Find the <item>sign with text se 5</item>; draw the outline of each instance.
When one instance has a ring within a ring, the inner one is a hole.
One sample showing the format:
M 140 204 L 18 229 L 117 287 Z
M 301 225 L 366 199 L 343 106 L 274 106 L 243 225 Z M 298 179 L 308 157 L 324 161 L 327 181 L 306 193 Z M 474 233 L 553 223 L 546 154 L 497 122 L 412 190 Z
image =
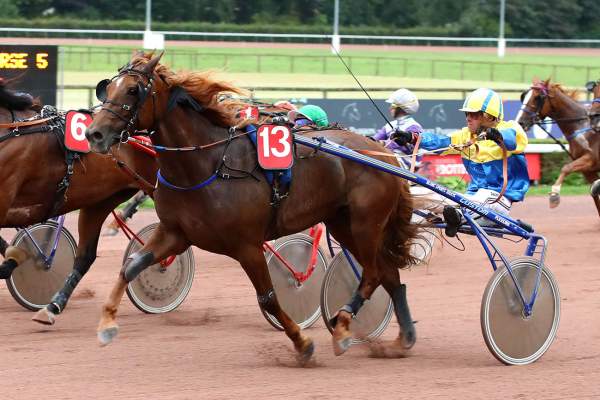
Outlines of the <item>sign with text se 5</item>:
M 90 146 L 85 134 L 87 127 L 91 124 L 93 119 L 91 114 L 78 111 L 69 111 L 66 115 L 65 138 L 65 145 L 68 150 L 84 153 L 88 153 L 90 150 Z
M 291 168 L 293 164 L 292 142 L 293 138 L 291 133 L 289 127 L 280 125 L 263 125 L 258 127 L 257 138 L 257 148 L 259 165 L 266 170 L 283 170 Z

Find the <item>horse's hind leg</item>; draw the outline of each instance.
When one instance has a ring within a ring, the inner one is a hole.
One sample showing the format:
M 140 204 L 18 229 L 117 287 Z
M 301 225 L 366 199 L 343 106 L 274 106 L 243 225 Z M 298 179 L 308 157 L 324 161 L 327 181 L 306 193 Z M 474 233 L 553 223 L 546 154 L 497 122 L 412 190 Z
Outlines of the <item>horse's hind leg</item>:
M 74 290 L 80 281 L 87 272 L 96 258 L 100 231 L 103 223 L 110 211 L 125 198 L 129 195 L 129 191 L 124 194 L 120 194 L 112 197 L 92 207 L 87 207 L 80 210 L 78 221 L 79 240 L 76 255 L 74 262 L 73 270 L 66 278 L 63 288 L 58 291 L 53 297 L 50 302 L 45 308 L 40 310 L 33 316 L 32 320 L 42 324 L 51 325 L 55 323 L 56 316 L 64 310 Z
M 258 302 L 262 308 L 277 318 L 283 327 L 286 334 L 292 341 L 297 352 L 298 361 L 303 364 L 309 361 L 314 351 L 314 345 L 311 339 L 302 334 L 299 327 L 281 308 L 275 294 L 264 255 L 261 247 L 247 247 L 237 258 L 256 290 Z
M 360 223 L 363 219 L 353 216 L 350 231 L 345 228 L 346 223 L 336 224 L 329 222 L 327 226 L 337 240 L 341 243 L 343 247 L 350 251 L 363 268 L 361 280 L 357 289 L 348 303 L 341 308 L 329 323 L 334 328 L 332 339 L 334 354 L 339 356 L 348 350 L 351 344 L 352 338 L 350 327 L 351 321 L 357 314 L 365 301 L 369 299 L 380 283 L 380 278 L 376 263 L 377 246 L 382 236 L 380 225 L 375 223 Z
M 121 300 L 129 282 L 136 278 L 139 273 L 149 266 L 173 254 L 179 254 L 186 250 L 190 244 L 184 237 L 183 233 L 179 231 L 175 232 L 167 230 L 161 222 L 147 243 L 140 251 L 131 255 L 127 260 L 123 266 L 107 300 L 103 306 L 101 319 L 99 323 L 97 335 L 101 345 L 106 345 L 110 343 L 118 333 L 118 326 L 116 322 L 116 314 Z
M 382 284 L 392 299 L 393 304 L 396 317 L 400 327 L 398 338 L 391 342 L 384 342 L 376 343 L 371 346 L 372 355 L 378 357 L 403 357 L 414 345 L 416 341 L 416 332 L 406 298 L 406 285 L 401 284 L 398 269 L 394 266 L 387 266 L 384 270 L 380 271 Z
M 595 163 L 593 157 L 590 152 L 585 154 L 571 162 L 564 165 L 561 169 L 560 175 L 552 186 L 551 192 L 549 196 L 549 204 L 550 208 L 556 208 L 560 203 L 560 192 L 563 181 L 568 175 L 574 172 L 582 172 L 585 176 Z M 593 183 L 593 179 L 592 181 L 588 183 Z

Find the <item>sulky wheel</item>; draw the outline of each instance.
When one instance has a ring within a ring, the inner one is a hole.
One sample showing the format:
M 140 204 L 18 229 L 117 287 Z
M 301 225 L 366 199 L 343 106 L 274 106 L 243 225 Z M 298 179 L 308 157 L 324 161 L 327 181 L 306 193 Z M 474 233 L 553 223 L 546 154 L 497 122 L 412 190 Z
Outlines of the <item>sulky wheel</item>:
M 282 310 L 303 329 L 310 327 L 319 319 L 321 312 L 319 301 L 319 297 L 321 286 L 327 267 L 327 263 L 322 249 L 318 247 L 315 267 L 307 279 L 301 282 L 294 278 L 291 271 L 271 252 L 267 250 L 266 257 L 267 263 L 273 287 Z M 294 268 L 296 272 L 305 273 L 309 265 L 313 244 L 313 238 L 303 233 L 299 233 L 278 239 L 272 245 L 273 249 Z M 276 318 L 261 307 L 261 311 L 269 323 L 277 329 L 282 331 L 283 327 Z
M 541 271 L 539 289 L 533 306 L 531 315 L 525 316 L 523 303 L 517 292 L 513 280 L 505 267 L 497 269 L 490 280 L 484 292 L 481 309 L 481 323 L 482 331 L 487 347 L 496 358 L 503 363 L 511 365 L 525 365 L 533 362 L 542 356 L 552 343 L 556 334 L 560 318 L 560 297 L 557 284 L 551 272 L 544 266 Z M 529 302 L 537 282 L 538 274 L 539 260 L 531 257 L 519 257 L 510 262 L 511 268 L 527 302 Z
M 50 255 L 59 225 L 53 221 L 48 221 L 27 228 L 31 236 L 39 246 L 38 250 L 24 230 L 20 230 L 11 243 L 11 245 L 24 249 L 31 257 L 14 270 L 11 276 L 7 281 L 9 292 L 18 303 L 29 310 L 36 311 L 45 307 L 50 301 L 55 293 L 62 289 L 67 276 L 73 269 L 77 245 L 75 240 L 64 226 L 58 235 L 58 243 L 54 257 L 50 266 L 46 265 L 39 251 L 41 250 L 46 256 Z
M 358 270 L 354 270 L 343 252 L 340 252 L 332 259 L 324 279 L 321 291 L 321 307 L 324 320 L 328 329 L 333 333 L 333 328 L 329 322 L 341 307 L 348 302 L 359 285 L 362 268 L 354 258 L 351 259 Z M 381 285 L 375 291 L 369 300 L 367 300 L 351 323 L 350 328 L 354 336 L 352 344 L 373 340 L 381 335 L 389 323 L 393 313 L 392 299 Z
M 170 312 L 178 307 L 186 298 L 191 288 L 194 276 L 195 268 L 193 253 L 191 247 L 181 254 L 167 260 L 172 262 L 165 267 L 160 263 L 151 265 L 139 274 L 127 287 L 127 295 L 134 305 L 140 310 L 146 313 L 154 314 Z M 137 235 L 145 244 L 152 235 L 158 224 L 156 223 L 144 227 Z M 143 246 L 134 237 L 126 249 L 123 260 L 123 264 L 130 255 L 140 250 Z

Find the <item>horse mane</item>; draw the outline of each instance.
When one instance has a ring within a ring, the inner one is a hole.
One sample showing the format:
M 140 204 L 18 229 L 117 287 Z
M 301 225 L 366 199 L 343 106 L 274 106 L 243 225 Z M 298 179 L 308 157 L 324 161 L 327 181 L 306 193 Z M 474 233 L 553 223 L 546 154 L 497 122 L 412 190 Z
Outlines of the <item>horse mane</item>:
M 223 93 L 233 93 L 242 95 L 246 95 L 247 91 L 235 86 L 228 82 L 218 80 L 214 78 L 214 71 L 199 72 L 189 71 L 174 72 L 165 65 L 158 64 L 155 71 L 170 89 L 178 87 L 183 89 L 196 101 L 204 108 L 203 113 L 213 124 L 224 127 L 229 127 L 234 126 L 238 122 L 237 113 L 239 109 L 235 109 L 230 103 L 219 102 L 219 95 Z M 153 57 L 153 52 L 145 53 L 140 53 L 135 54 L 130 63 L 134 67 L 146 64 Z
M 32 110 L 38 112 L 42 109 L 42 105 L 39 98 L 33 98 L 29 93 L 24 93 L 16 92 L 8 88 L 10 81 L 0 78 L 0 107 L 6 108 L 12 110 L 19 111 Z
M 551 77 L 543 81 L 535 79 L 533 82 L 534 86 L 537 85 L 541 85 L 545 86 L 549 90 L 554 90 L 559 92 L 565 95 L 573 100 L 578 101 L 579 95 L 580 95 L 580 91 L 576 89 L 570 90 L 566 89 L 563 85 L 559 83 L 555 83 L 551 82 Z

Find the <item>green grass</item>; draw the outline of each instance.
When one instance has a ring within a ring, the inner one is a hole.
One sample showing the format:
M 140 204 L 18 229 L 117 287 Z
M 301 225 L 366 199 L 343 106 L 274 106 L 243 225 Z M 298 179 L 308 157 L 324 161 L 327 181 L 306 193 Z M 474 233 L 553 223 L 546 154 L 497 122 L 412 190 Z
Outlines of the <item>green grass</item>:
M 509 55 L 500 60 L 493 54 L 470 52 L 463 53 L 416 51 L 385 51 L 377 47 L 372 50 L 344 50 L 343 54 L 354 73 L 360 76 L 406 77 L 411 78 L 479 81 L 525 83 L 531 81 L 532 77 L 551 77 L 555 80 L 568 85 L 581 87 L 588 79 L 600 76 L 600 56 L 519 54 Z M 222 69 L 230 73 L 254 73 L 268 74 L 275 73 L 335 75 L 346 75 L 345 66 L 325 48 L 321 49 L 263 48 L 196 48 L 172 46 L 165 53 L 164 62 L 175 69 L 201 70 L 215 68 Z M 93 71 L 112 72 L 129 60 L 132 49 L 123 46 L 105 47 L 63 46 L 65 71 Z

